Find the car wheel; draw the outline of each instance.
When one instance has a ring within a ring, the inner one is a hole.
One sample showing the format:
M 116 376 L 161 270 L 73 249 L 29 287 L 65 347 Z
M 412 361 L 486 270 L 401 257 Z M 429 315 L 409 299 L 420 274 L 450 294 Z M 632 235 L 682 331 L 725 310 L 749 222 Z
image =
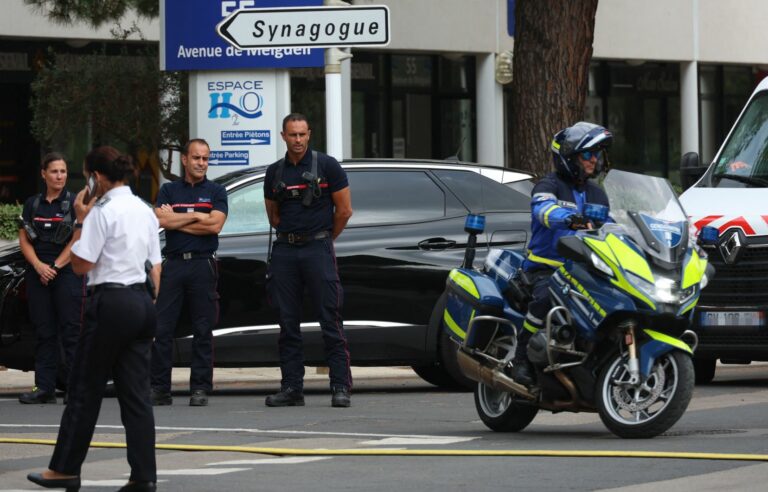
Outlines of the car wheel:
M 711 382 L 715 376 L 717 359 L 702 358 L 694 357 L 693 361 L 695 376 L 695 384 L 707 384 Z
M 443 314 L 446 304 L 447 294 L 443 293 L 436 303 L 430 318 L 430 331 L 434 333 L 436 331 L 438 335 L 438 358 L 440 365 L 453 383 L 444 387 L 466 391 L 474 391 L 476 382 L 468 378 L 462 373 L 457 360 L 457 345 L 446 332 L 443 326 Z

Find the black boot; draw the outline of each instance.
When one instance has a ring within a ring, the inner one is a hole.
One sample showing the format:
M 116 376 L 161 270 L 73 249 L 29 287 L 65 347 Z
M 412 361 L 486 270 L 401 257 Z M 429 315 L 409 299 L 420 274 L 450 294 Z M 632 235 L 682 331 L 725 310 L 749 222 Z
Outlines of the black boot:
M 533 385 L 535 381 L 535 371 L 531 363 L 527 360 L 513 361 L 513 366 L 511 370 L 511 377 L 517 382 L 527 387 Z

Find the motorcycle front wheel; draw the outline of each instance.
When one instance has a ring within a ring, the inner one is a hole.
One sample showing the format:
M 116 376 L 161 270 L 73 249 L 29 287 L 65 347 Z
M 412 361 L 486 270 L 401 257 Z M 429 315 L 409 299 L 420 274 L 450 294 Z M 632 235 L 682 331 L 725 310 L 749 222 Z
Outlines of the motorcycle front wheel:
M 618 436 L 624 438 L 651 438 L 664 432 L 677 422 L 686 410 L 692 396 L 695 377 L 691 357 L 687 354 L 677 351 L 672 351 L 661 356 L 656 359 L 647 379 L 639 385 L 629 384 L 630 376 L 625 355 L 617 354 L 602 371 L 598 383 L 598 394 L 596 398 L 601 419 L 608 429 Z
M 528 426 L 534 419 L 538 411 L 538 407 L 519 403 L 512 394 L 494 389 L 482 383 L 477 383 L 474 394 L 475 403 L 478 414 L 485 425 L 492 430 L 498 432 L 517 432 Z

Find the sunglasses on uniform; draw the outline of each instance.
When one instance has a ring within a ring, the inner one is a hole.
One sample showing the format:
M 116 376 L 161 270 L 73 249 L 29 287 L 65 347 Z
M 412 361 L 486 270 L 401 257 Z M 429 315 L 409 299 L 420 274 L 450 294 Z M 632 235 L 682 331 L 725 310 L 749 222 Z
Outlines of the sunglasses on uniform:
M 593 156 L 599 160 L 601 158 L 602 154 L 602 150 L 587 150 L 589 151 L 584 151 L 579 153 L 580 157 L 585 160 L 591 160 Z

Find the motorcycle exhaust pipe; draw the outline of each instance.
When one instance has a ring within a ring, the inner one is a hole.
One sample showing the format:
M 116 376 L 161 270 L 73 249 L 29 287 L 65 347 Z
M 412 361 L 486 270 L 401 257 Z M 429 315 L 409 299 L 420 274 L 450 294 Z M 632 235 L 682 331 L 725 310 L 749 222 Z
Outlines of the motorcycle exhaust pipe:
M 511 392 L 531 400 L 535 400 L 536 396 L 531 393 L 525 386 L 518 383 L 500 371 L 487 366 L 480 361 L 474 358 L 463 350 L 457 350 L 457 362 L 463 374 L 467 377 L 473 380 L 484 384 L 498 391 Z

